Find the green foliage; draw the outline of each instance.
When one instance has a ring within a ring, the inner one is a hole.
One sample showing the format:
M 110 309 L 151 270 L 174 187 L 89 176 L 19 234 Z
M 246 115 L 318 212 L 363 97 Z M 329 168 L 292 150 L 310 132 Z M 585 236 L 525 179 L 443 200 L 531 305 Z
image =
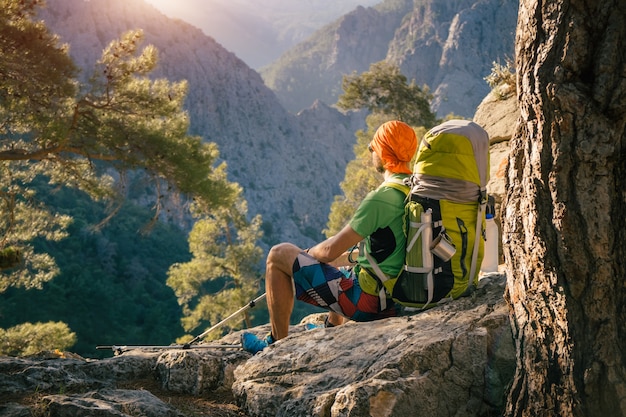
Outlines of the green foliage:
M 31 21 L 38 1 L 19 2 L 12 0 L 1 0 L 0 8 L 0 155 L 0 249 L 12 247 L 21 252 L 23 261 L 8 270 L 3 270 L 0 279 L 0 293 L 12 284 L 27 287 L 37 287 L 59 273 L 52 258 L 46 254 L 35 253 L 32 247 L 23 243 L 38 237 L 57 239 L 63 237 L 63 229 L 69 222 L 68 218 L 55 215 L 34 202 L 34 192 L 26 186 L 48 163 L 45 151 L 34 155 L 42 162 L 37 166 L 32 166 L 24 161 L 34 131 L 50 130 L 51 135 L 43 140 L 52 141 L 59 117 L 68 111 L 68 103 L 77 91 L 73 79 L 77 70 L 67 54 L 67 47 L 57 45 L 58 39 L 49 32 L 43 23 Z
M 504 99 L 516 91 L 516 76 L 514 64 L 511 59 L 507 59 L 504 65 L 494 61 L 491 73 L 484 79 L 491 88 L 493 94 L 500 99 Z
M 175 226 L 157 222 L 148 233 L 137 233 L 144 227 L 146 217 L 150 217 L 150 210 L 128 202 L 122 205 L 117 215 L 105 225 L 97 229 L 93 227 L 105 214 L 105 204 L 92 201 L 75 189 L 63 188 L 52 191 L 44 184 L 39 184 L 37 190 L 47 205 L 55 207 L 60 213 L 71 213 L 75 221 L 68 226 L 68 237 L 58 243 L 36 238 L 34 245 L 37 250 L 49 254 L 56 259 L 60 272 L 54 279 L 41 285 L 41 289 L 31 290 L 13 287 L 0 294 L 0 327 L 7 328 L 25 322 L 64 321 L 76 334 L 77 340 L 71 351 L 86 357 L 100 357 L 111 352 L 94 350 L 96 345 L 119 344 L 169 344 L 183 333 L 179 320 L 181 312 L 173 292 L 165 283 L 167 271 L 171 264 L 190 259 L 185 233 Z
M 69 327 L 65 323 L 57 322 L 49 322 L 45 323 L 25 323 L 6 329 L 0 329 L 0 355 L 17 356 L 23 356 L 35 354 L 40 352 L 58 350 L 63 351 L 71 347 L 76 341 L 76 334 L 70 331 Z
M 158 61 L 157 50 L 149 45 L 140 51 L 143 35 L 141 31 L 129 31 L 105 49 L 88 84 L 82 86 L 74 79 L 77 71 L 67 53 L 67 47 L 58 44 L 58 39 L 48 31 L 44 24 L 33 20 L 35 9 L 41 1 L 0 0 L 0 234 L 0 250 L 13 246 L 22 253 L 24 261 L 14 269 L 1 271 L 0 292 L 11 286 L 37 288 L 60 272 L 53 258 L 45 253 L 36 253 L 32 240 L 40 238 L 56 241 L 65 237 L 72 217 L 55 213 L 51 207 L 43 205 L 32 184 L 43 177 L 53 186 L 70 186 L 87 192 L 92 198 L 118 201 L 117 210 L 126 191 L 124 181 L 130 173 L 140 169 L 154 184 L 155 219 L 160 213 L 164 188 L 171 195 L 177 193 L 192 196 L 198 209 L 207 210 L 214 206 L 233 204 L 238 188 L 226 181 L 225 164 L 215 167 L 218 154 L 216 145 L 187 135 L 189 121 L 183 106 L 187 88 L 185 82 L 172 83 L 166 80 L 151 80 L 147 77 Z
M 385 115 L 392 119 L 400 120 L 410 125 L 430 128 L 436 124 L 436 117 L 429 107 L 432 97 L 427 87 L 419 88 L 413 80 L 409 85 L 407 79 L 397 66 L 381 61 L 371 65 L 369 70 L 361 74 L 354 73 L 343 78 L 342 86 L 344 93 L 340 95 L 337 104 L 339 108 L 346 110 L 354 110 L 367 109 L 371 112 Z
M 43 22 L 32 21 L 36 7 L 43 2 L 34 0 L 27 1 L 7 0 L 0 0 L 0 132 L 21 135 L 32 130 L 57 127 L 57 118 L 68 111 L 68 106 L 76 92 L 76 85 L 73 79 L 78 71 L 67 53 L 67 47 L 58 44 L 58 38 L 49 32 Z M 21 146 L 17 146 L 13 155 L 16 159 L 20 159 Z M 10 154 L 1 159 L 8 159 Z M 41 153 L 40 158 L 46 155 Z
M 0 251 L 0 269 L 9 269 L 15 267 L 20 264 L 23 260 L 22 254 L 20 250 L 13 247 L 7 247 Z
M 193 257 L 189 262 L 173 264 L 168 273 L 167 285 L 173 289 L 183 310 L 182 324 L 184 329 L 189 332 L 206 323 L 215 324 L 233 312 L 233 306 L 244 306 L 258 293 L 259 281 L 259 263 L 263 251 L 255 244 L 261 237 L 261 219 L 258 215 L 249 222 L 246 218 L 248 204 L 243 200 L 238 200 L 233 206 L 214 210 L 202 216 L 195 224 L 189 236 L 189 246 Z M 217 338 L 229 329 L 241 328 L 240 321 L 234 320 L 208 337 Z
M 30 170 L 27 161 L 0 161 L 0 248 L 13 247 L 21 253 L 23 261 L 11 268 L 5 269 L 0 272 L 0 293 L 4 291 L 11 286 L 29 288 L 41 288 L 42 283 L 51 279 L 60 272 L 54 260 L 49 254 L 37 252 L 32 244 L 26 244 L 37 239 L 45 239 L 51 241 L 59 241 L 67 236 L 66 230 L 71 221 L 71 216 L 54 213 L 40 201 L 36 200 L 37 190 L 31 185 L 36 181 L 37 175 L 44 164 L 34 164 Z

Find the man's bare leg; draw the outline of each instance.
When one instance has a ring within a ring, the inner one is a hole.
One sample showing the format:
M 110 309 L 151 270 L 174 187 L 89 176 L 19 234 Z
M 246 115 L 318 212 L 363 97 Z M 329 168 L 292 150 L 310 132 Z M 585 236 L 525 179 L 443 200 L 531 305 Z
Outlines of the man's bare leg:
M 266 262 L 266 297 L 270 318 L 272 336 L 276 340 L 282 339 L 288 335 L 290 319 L 294 304 L 295 298 L 295 292 L 292 275 L 294 261 L 302 249 L 290 243 L 282 243 L 273 247 L 268 254 Z

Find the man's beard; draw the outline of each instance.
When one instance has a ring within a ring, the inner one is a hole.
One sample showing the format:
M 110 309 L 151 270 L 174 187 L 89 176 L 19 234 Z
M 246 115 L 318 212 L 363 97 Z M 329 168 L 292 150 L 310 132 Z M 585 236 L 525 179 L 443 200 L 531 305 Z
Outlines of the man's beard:
M 383 165 L 381 164 L 382 165 L 378 165 L 375 167 L 377 172 L 383 174 L 385 171 L 385 169 Z

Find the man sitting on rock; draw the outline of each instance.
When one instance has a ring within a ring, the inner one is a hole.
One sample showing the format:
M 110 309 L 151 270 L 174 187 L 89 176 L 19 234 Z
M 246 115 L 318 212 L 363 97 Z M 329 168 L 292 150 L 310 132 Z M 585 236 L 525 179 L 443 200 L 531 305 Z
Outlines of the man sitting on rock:
M 344 320 L 369 321 L 398 315 L 399 307 L 390 299 L 380 300 L 378 280 L 368 273 L 370 266 L 364 254 L 359 254 L 354 262 L 351 256 L 352 250 L 365 238 L 365 249 L 374 259 L 384 273 L 390 277 L 396 277 L 404 264 L 406 239 L 403 227 L 403 221 L 405 194 L 383 183 L 380 187 L 369 193 L 361 203 L 348 224 L 336 235 L 308 249 L 304 250 L 290 243 L 281 243 L 271 248 L 266 261 L 266 297 L 270 316 L 271 332 L 264 339 L 248 332 L 241 334 L 242 345 L 245 350 L 254 354 L 288 335 L 290 319 L 294 304 L 294 298 L 329 310 L 325 325 L 330 326 L 342 324 Z M 378 129 L 369 145 L 374 168 L 383 174 L 385 180 L 396 179 L 403 180 L 411 174 L 410 162 L 417 150 L 417 138 L 412 128 L 401 121 L 392 121 L 384 124 Z

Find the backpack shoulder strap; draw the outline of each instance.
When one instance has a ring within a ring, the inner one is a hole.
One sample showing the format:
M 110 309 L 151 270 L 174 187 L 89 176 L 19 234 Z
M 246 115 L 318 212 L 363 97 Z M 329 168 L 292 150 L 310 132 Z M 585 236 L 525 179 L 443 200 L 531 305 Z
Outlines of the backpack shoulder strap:
M 377 278 L 381 287 L 379 291 L 379 295 L 380 305 L 381 310 L 385 310 L 387 306 L 387 296 L 384 284 L 389 278 L 386 276 L 372 256 L 367 252 L 365 245 L 365 240 L 362 240 L 359 245 L 359 249 L 364 255 L 370 264 L 370 265 L 373 270 L 374 275 L 368 272 L 373 278 Z
M 393 178 L 393 177 L 386 180 L 384 181 L 382 185 L 390 187 L 400 191 L 406 196 L 408 196 L 410 191 L 410 186 L 407 184 L 402 180 L 398 178 Z
M 465 292 L 471 291 L 470 287 L 473 285 L 475 277 L 479 267 L 477 263 L 479 244 L 479 238 L 482 234 L 482 220 L 484 216 L 486 209 L 487 201 L 487 197 L 486 190 L 481 189 L 480 196 L 478 201 L 478 205 L 476 223 L 476 228 L 474 240 L 474 244 L 471 263 L 470 269 L 470 273 L 468 282 L 468 286 Z
M 363 253 L 370 265 L 376 278 L 380 281 L 381 287 L 379 294 L 380 303 L 383 310 L 386 308 L 386 299 L 387 297 L 384 284 L 383 283 L 389 279 L 383 272 L 373 257 L 369 254 L 365 248 L 365 239 L 360 244 L 359 250 Z M 380 186 L 387 186 L 395 189 L 401 192 L 405 195 L 405 203 L 408 201 L 411 187 L 400 178 L 393 177 L 384 181 Z

